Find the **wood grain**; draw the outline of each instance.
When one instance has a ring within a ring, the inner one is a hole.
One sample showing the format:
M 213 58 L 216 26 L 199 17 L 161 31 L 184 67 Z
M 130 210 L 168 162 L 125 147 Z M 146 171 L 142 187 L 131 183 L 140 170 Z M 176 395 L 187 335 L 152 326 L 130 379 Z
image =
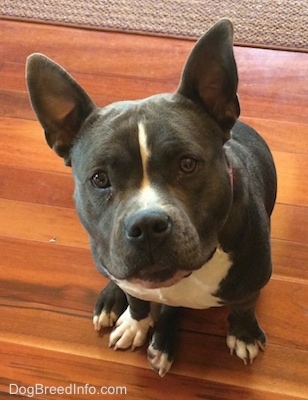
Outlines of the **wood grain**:
M 106 398 L 178 399 L 255 400 L 308 400 L 308 191 L 307 187 L 308 173 L 308 54 L 236 47 L 235 51 L 240 77 L 239 91 L 243 120 L 260 132 L 271 148 L 276 164 L 279 182 L 277 202 L 272 219 L 272 243 L 273 277 L 261 294 L 257 312 L 260 322 L 267 333 L 267 348 L 252 365 L 245 367 L 237 357 L 231 357 L 225 343 L 228 308 L 200 311 L 185 310 L 181 319 L 179 347 L 173 370 L 162 380 L 150 368 L 146 359 L 146 346 L 136 351 L 114 351 L 108 348 L 108 330 L 99 335 L 92 329 L 92 312 L 97 294 L 108 281 L 96 271 L 89 249 L 87 234 L 81 226 L 74 209 L 72 173 L 46 144 L 43 133 L 29 104 L 24 77 L 25 58 L 32 52 L 42 52 L 59 62 L 83 85 L 97 104 L 104 105 L 114 101 L 144 97 L 156 93 L 174 91 L 178 84 L 183 64 L 193 44 L 191 41 L 94 31 L 30 23 L 0 20 L 0 286 L 0 398 L 9 399 L 9 384 L 30 387 L 38 383 L 47 386 L 91 385 L 99 390 L 103 386 L 125 386 L 127 394 L 110 395 Z M 65 396 L 48 394 L 34 395 L 34 399 L 60 399 Z M 96 396 L 81 393 L 64 397 L 75 399 L 89 399 Z M 18 399 L 30 398 L 20 393 Z

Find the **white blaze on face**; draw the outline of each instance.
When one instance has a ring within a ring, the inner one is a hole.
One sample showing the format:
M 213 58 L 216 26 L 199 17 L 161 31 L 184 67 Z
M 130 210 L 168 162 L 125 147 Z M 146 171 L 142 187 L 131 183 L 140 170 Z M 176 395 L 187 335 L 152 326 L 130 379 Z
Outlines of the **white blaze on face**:
M 144 124 L 140 121 L 138 124 L 138 138 L 141 158 L 143 171 L 143 176 L 141 184 L 141 188 L 139 197 L 140 205 L 144 208 L 146 208 L 154 205 L 158 205 L 159 197 L 155 189 L 151 186 L 148 174 L 148 162 L 151 154 L 147 144 L 147 136 Z
M 140 122 L 138 125 L 138 138 L 142 163 L 143 173 L 143 177 L 141 185 L 142 188 L 149 186 L 149 180 L 147 172 L 147 168 L 148 160 L 150 156 L 150 152 L 147 145 L 147 138 L 144 125 Z

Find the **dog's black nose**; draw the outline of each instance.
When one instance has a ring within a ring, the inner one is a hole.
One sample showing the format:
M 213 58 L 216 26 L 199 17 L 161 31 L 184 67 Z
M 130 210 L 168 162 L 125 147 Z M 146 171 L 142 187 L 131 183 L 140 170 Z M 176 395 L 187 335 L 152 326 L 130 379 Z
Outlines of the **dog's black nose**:
M 160 210 L 153 209 L 151 210 L 144 210 L 138 211 L 130 216 L 126 223 L 125 227 L 125 231 L 127 239 L 132 243 L 144 248 L 145 247 L 152 250 L 159 244 L 166 239 L 170 232 L 172 226 L 170 217 L 164 212 Z

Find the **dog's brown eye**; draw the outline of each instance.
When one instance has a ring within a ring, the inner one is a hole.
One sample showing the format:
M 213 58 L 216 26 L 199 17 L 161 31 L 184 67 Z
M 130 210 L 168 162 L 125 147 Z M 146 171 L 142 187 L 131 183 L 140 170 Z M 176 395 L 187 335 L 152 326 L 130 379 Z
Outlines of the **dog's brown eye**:
M 198 163 L 195 159 L 187 157 L 185 157 L 180 160 L 180 171 L 186 174 L 192 173 L 196 170 Z
M 94 187 L 100 189 L 105 189 L 109 187 L 110 187 L 110 182 L 107 173 L 106 173 L 102 171 L 95 173 L 91 178 L 91 182 Z

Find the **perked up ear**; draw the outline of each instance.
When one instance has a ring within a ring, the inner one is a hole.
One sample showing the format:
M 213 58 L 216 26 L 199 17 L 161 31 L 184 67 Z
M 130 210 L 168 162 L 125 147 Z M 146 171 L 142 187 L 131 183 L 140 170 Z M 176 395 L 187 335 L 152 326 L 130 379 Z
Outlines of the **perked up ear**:
M 29 94 L 32 105 L 38 119 L 45 131 L 46 140 L 49 145 L 59 156 L 63 157 L 66 165 L 70 165 L 70 149 L 74 139 L 85 120 L 95 108 L 95 105 L 87 94 L 71 76 L 60 66 L 42 54 L 33 54 L 27 58 L 26 72 L 26 76 Z
M 230 130 L 236 121 L 240 113 L 240 109 L 238 99 L 236 94 L 238 81 L 237 69 L 233 52 L 233 24 L 227 19 L 223 19 L 218 22 L 199 39 L 189 56 L 183 71 L 181 81 L 177 92 L 198 103 L 209 112 L 219 125 L 224 133 L 223 141 L 229 140 L 230 134 Z

